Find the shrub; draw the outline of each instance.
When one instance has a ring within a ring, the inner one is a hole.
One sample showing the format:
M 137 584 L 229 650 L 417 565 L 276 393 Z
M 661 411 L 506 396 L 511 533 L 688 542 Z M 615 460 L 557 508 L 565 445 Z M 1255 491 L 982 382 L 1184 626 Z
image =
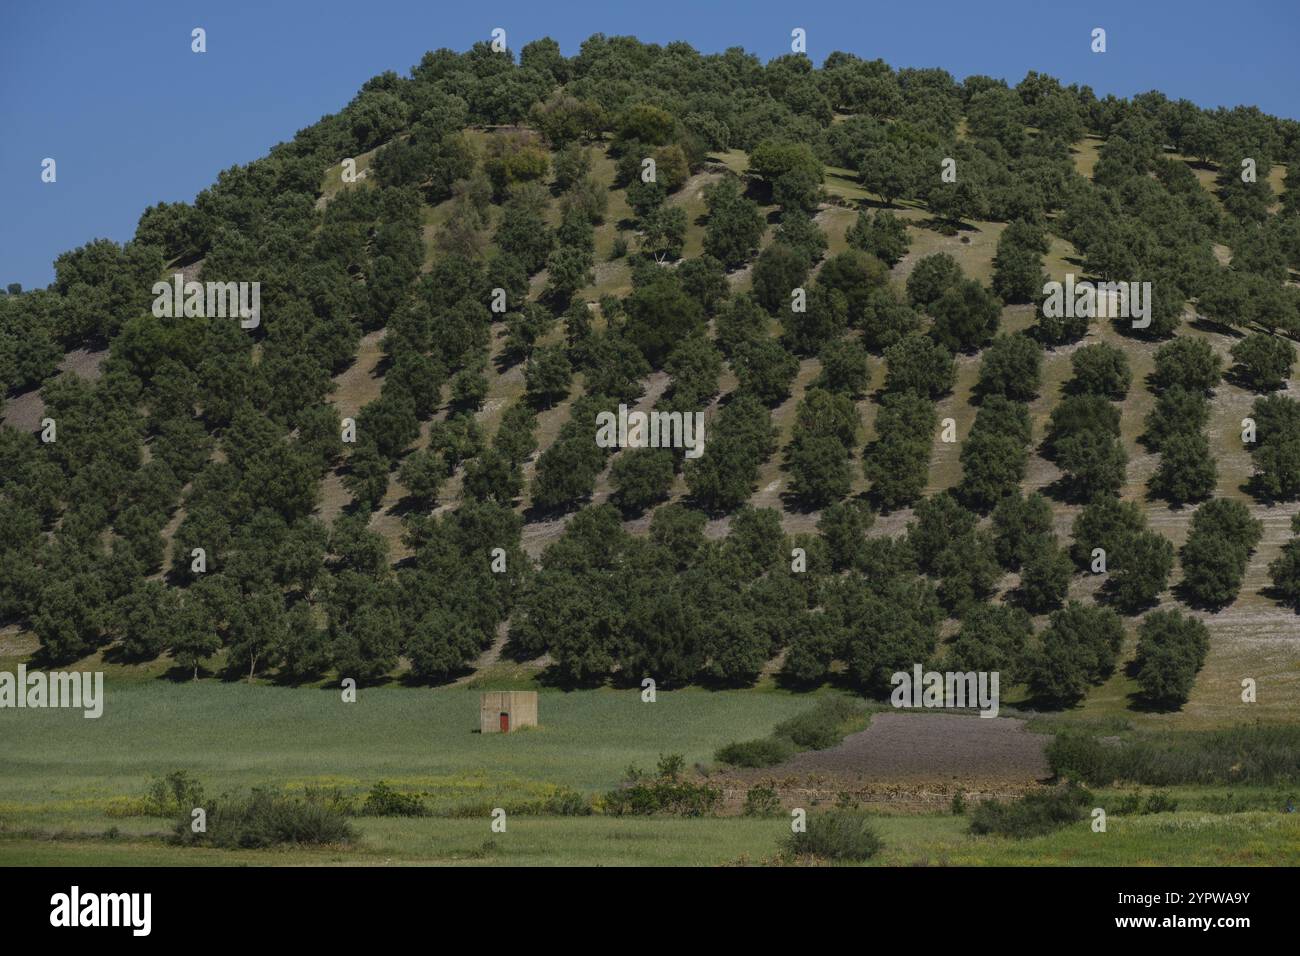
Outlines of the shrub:
M 454 818 L 467 819 L 488 817 L 497 806 L 504 810 L 508 817 L 523 816 L 587 816 L 594 812 L 592 805 L 581 793 L 561 786 L 554 794 L 541 799 L 501 802 L 498 798 L 488 802 L 474 802 L 458 805 L 445 815 Z
M 862 705 L 847 697 L 835 696 L 821 699 L 812 709 L 797 715 L 777 725 L 772 736 L 789 740 L 799 749 L 821 750 L 838 744 L 844 737 L 845 725 L 865 712 Z
M 194 808 L 202 806 L 204 797 L 202 786 L 186 770 L 175 770 L 152 781 L 144 799 L 142 813 L 148 816 L 170 816 L 182 814 L 187 817 Z
M 556 793 L 542 801 L 542 813 L 549 815 L 570 816 L 584 816 L 593 814 L 592 807 L 585 797 L 579 792 L 566 788 L 560 788 Z
M 1150 814 L 1176 811 L 1178 806 L 1177 800 L 1168 793 L 1163 791 L 1157 791 L 1149 794 L 1142 812 Z
M 761 768 L 775 765 L 783 762 L 795 753 L 796 749 L 790 741 L 774 737 L 768 737 L 742 742 L 734 742 L 721 747 L 715 754 L 715 759 L 722 763 L 745 768 Z
M 690 817 L 704 816 L 716 809 L 721 799 L 721 790 L 706 784 L 683 780 L 679 776 L 683 761 L 680 755 L 661 757 L 656 777 L 648 777 L 633 767 L 629 768 L 625 785 L 606 794 L 604 798 L 605 811 L 612 815 L 649 815 L 664 813 Z
M 266 789 L 255 789 L 248 797 L 224 798 L 208 806 L 206 832 L 193 833 L 190 813 L 187 809 L 176 822 L 173 840 L 183 845 L 209 845 L 222 848 L 261 848 L 285 844 L 306 845 L 341 844 L 350 842 L 356 835 L 345 817 L 345 808 L 337 797 L 311 793 L 301 797 L 288 797 Z
M 981 835 L 989 834 L 1019 838 L 1041 836 L 1083 819 L 1085 815 L 1085 808 L 1092 799 L 1091 793 L 1084 788 L 1072 784 L 1064 787 L 1027 793 L 1015 800 L 1007 802 L 991 800 L 979 803 L 971 814 L 969 829 L 972 834 Z
M 1060 734 L 1049 744 L 1045 755 L 1054 774 L 1098 787 L 1120 782 L 1156 786 L 1231 784 L 1254 786 L 1300 782 L 1300 727 L 1280 725 L 1246 725 L 1226 730 L 1169 732 L 1149 735 L 1114 743 L 1104 743 L 1091 736 L 1075 732 Z
M 566 787 L 561 787 L 550 795 L 536 800 L 513 800 L 503 801 L 498 799 L 462 804 L 437 815 L 460 819 L 469 819 L 489 817 L 495 808 L 506 810 L 506 817 L 589 817 L 593 811 L 589 800 L 581 794 Z
M 761 785 L 750 788 L 747 792 L 743 812 L 744 816 L 770 817 L 780 815 L 781 807 L 776 790 L 772 786 Z
M 734 766 L 752 768 L 767 767 L 781 763 L 798 751 L 811 749 L 818 750 L 829 748 L 839 743 L 853 724 L 866 710 L 859 702 L 843 696 L 821 698 L 814 707 L 777 725 L 771 736 L 744 742 L 731 743 L 717 750 L 714 759 Z
M 360 816 L 377 816 L 418 817 L 427 815 L 427 811 L 418 795 L 406 793 L 395 790 L 384 781 L 380 781 L 373 786 L 368 795 L 360 812 Z
M 885 845 L 865 814 L 854 811 L 833 811 L 827 813 L 809 816 L 805 832 L 792 833 L 785 841 L 786 852 L 793 857 L 814 856 L 832 860 L 863 861 L 875 856 Z
M 1057 733 L 1047 747 L 1045 754 L 1053 773 L 1057 778 L 1084 782 L 1093 785 L 1105 785 L 1111 783 L 1107 747 L 1096 738 L 1089 735 L 1073 731 Z

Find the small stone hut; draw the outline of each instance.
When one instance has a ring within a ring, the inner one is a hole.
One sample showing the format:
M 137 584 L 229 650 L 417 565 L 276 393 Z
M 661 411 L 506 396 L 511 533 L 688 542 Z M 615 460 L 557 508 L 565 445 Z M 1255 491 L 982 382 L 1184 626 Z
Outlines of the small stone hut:
M 497 691 L 495 692 L 482 692 L 480 702 L 480 733 L 508 733 L 523 727 L 534 727 L 538 725 L 538 697 L 536 691 Z

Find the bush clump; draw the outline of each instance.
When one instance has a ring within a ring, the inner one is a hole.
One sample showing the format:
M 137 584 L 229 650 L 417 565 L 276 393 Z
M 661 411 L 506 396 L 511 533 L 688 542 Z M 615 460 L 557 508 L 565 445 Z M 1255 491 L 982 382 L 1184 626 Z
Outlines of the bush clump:
M 779 764 L 800 750 L 821 750 L 837 745 L 866 710 L 860 703 L 848 697 L 835 696 L 822 698 L 814 707 L 779 724 L 769 737 L 727 744 L 715 753 L 715 760 L 737 767 L 760 768 Z
M 1041 836 L 1083 819 L 1086 814 L 1086 806 L 1092 799 L 1091 792 L 1080 786 L 1071 784 L 1054 789 L 1027 793 L 1013 801 L 985 801 L 978 804 L 970 814 L 969 832 L 978 835 L 991 834 L 1019 838 Z
M 203 832 L 194 833 L 190 809 L 185 811 L 175 825 L 174 842 L 184 845 L 199 845 L 243 849 L 263 848 L 285 844 L 302 845 L 345 844 L 355 839 L 354 830 L 346 818 L 347 803 L 338 796 L 309 791 L 302 797 L 290 797 L 267 789 L 255 789 L 246 797 L 223 798 L 206 808 L 206 826 Z
M 397 817 L 421 817 L 429 814 L 418 795 L 397 791 L 385 782 L 381 780 L 372 787 L 360 811 L 360 816 Z
M 1166 791 L 1154 791 L 1146 795 L 1136 792 L 1125 794 L 1111 812 L 1115 815 L 1142 815 L 1176 811 L 1178 807 L 1178 801 Z
M 805 832 L 792 833 L 785 841 L 786 852 L 792 857 L 813 856 L 829 860 L 862 861 L 873 857 L 883 849 L 884 843 L 866 815 L 855 811 L 832 811 L 827 813 L 808 816 Z
M 203 805 L 203 789 L 200 783 L 184 770 L 175 770 L 152 781 L 143 802 L 142 815 L 167 817 L 179 814 L 189 814 L 193 808 Z
M 847 697 L 835 696 L 821 699 L 812 709 L 797 715 L 777 725 L 773 736 L 790 740 L 797 748 L 819 750 L 831 747 L 839 743 L 844 737 L 845 725 L 862 714 L 864 709 L 861 704 Z
M 661 813 L 692 817 L 704 816 L 716 809 L 721 800 L 721 790 L 712 786 L 681 779 L 683 761 L 680 755 L 661 755 L 656 774 L 652 776 L 646 775 L 634 767 L 629 768 L 624 785 L 604 796 L 604 811 L 611 815 L 650 815 Z
M 594 812 L 592 805 L 582 794 L 569 788 L 560 787 L 553 794 L 538 799 L 528 800 L 478 802 L 459 805 L 440 815 L 465 819 L 487 817 L 499 806 L 509 816 L 587 816 Z
M 770 817 L 780 815 L 781 807 L 776 789 L 769 785 L 760 785 L 751 788 L 747 791 L 743 812 L 743 816 Z
M 741 742 L 733 742 L 722 747 L 715 754 L 715 759 L 732 766 L 744 768 L 759 768 L 771 766 L 781 763 L 793 755 L 797 750 L 790 741 L 774 736 Z
M 1054 774 L 1097 787 L 1119 782 L 1155 786 L 1230 784 L 1268 785 L 1300 782 L 1300 727 L 1255 725 L 1212 731 L 1188 731 L 1154 734 L 1109 744 L 1088 735 L 1073 733 L 1059 735 L 1048 745 L 1046 756 Z
M 1116 779 L 1109 775 L 1115 772 L 1111 757 L 1119 745 L 1106 745 L 1097 738 L 1081 732 L 1068 731 L 1056 734 L 1046 749 L 1046 758 L 1056 778 L 1081 781 L 1094 786 L 1104 786 Z

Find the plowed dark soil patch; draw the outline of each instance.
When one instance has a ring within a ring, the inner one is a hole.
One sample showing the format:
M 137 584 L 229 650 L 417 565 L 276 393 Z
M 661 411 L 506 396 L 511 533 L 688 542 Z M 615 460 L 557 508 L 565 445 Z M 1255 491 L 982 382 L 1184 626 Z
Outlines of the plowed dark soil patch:
M 773 775 L 820 773 L 855 777 L 865 782 L 888 782 L 903 783 L 956 780 L 1021 782 L 1028 783 L 1051 774 L 1043 751 L 1050 737 L 1026 731 L 1024 720 L 958 715 L 881 713 L 873 716 L 868 729 L 846 737 L 840 745 L 826 750 L 802 752 L 769 772 Z

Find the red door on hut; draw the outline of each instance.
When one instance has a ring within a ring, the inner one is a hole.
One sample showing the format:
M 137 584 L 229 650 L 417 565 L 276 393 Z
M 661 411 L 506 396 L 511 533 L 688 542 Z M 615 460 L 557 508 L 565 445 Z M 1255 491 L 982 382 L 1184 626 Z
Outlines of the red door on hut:
M 501 732 L 508 733 L 510 728 L 510 718 L 508 712 L 502 711 L 499 716 L 500 726 Z

